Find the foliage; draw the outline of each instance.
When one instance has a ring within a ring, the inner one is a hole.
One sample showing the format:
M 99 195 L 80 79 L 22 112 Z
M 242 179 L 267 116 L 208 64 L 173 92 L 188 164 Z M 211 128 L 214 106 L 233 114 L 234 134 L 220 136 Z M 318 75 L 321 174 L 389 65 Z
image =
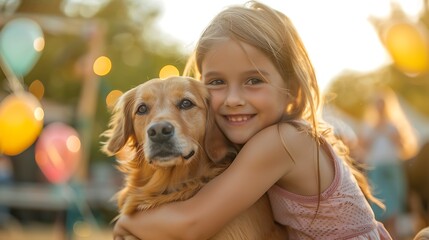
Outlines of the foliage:
M 186 57 L 181 53 L 178 45 L 173 43 L 167 47 L 162 41 L 157 40 L 155 36 L 160 36 L 153 27 L 154 20 L 159 16 L 159 9 L 145 1 L 137 0 L 113 0 L 91 19 L 66 17 L 60 9 L 59 1 L 53 1 L 57 4 L 52 5 L 50 1 L 43 1 L 23 0 L 16 13 L 21 16 L 36 17 L 42 16 L 48 19 L 52 19 L 51 25 L 60 22 L 72 29 L 76 21 L 83 22 L 81 31 L 76 34 L 72 33 L 66 29 L 62 32 L 53 30 L 44 32 L 45 46 L 40 59 L 30 73 L 24 77 L 23 82 L 26 88 L 36 79 L 41 81 L 45 88 L 43 101 L 49 101 L 68 109 L 72 114 L 72 119 L 68 119 L 68 123 L 76 127 L 87 125 L 91 126 L 90 142 L 91 147 L 89 157 L 91 161 L 103 160 L 107 157 L 99 151 L 100 134 L 107 128 L 107 124 L 110 114 L 105 102 L 105 98 L 110 91 L 116 89 L 123 92 L 147 80 L 158 76 L 160 69 L 165 65 L 170 64 L 174 65 L 179 69 L 183 69 Z M 83 80 L 81 73 L 82 66 L 79 62 L 88 50 L 88 40 L 85 34 L 85 27 L 95 19 L 107 26 L 107 32 L 105 36 L 105 55 L 109 57 L 112 62 L 112 68 L 109 74 L 99 79 L 99 91 L 97 95 L 97 105 L 94 119 L 90 119 L 90 123 L 78 118 L 76 114 L 82 94 Z M 4 73 L 0 70 L 0 95 L 7 95 L 9 91 Z M 151 34 L 151 38 L 145 37 Z
M 410 76 L 401 72 L 392 65 L 367 73 L 350 72 L 352 71 L 345 72 L 332 81 L 326 92 L 326 98 L 328 103 L 337 106 L 345 112 L 357 119 L 362 119 L 365 107 L 369 104 L 370 96 L 377 87 L 387 86 L 391 88 L 412 107 L 423 115 L 429 118 L 429 110 L 426 105 L 429 101 L 429 73 L 423 74 L 416 76 Z

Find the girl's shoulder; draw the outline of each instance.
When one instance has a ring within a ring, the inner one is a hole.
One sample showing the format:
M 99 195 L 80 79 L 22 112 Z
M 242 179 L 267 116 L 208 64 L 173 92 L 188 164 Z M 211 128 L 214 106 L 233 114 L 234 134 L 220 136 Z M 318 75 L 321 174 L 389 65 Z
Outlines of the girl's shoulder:
M 283 142 L 287 140 L 298 140 L 302 139 L 305 140 L 309 140 L 313 139 L 312 136 L 312 128 L 307 124 L 300 122 L 295 121 L 291 122 L 283 122 L 269 126 L 263 129 L 252 137 L 251 141 L 255 141 L 257 142 L 262 141 L 266 141 L 270 140 L 270 142 L 280 141 Z M 295 143 L 287 143 L 292 145 Z
M 263 152 L 268 155 L 274 158 L 279 157 L 283 159 L 286 158 L 292 160 L 293 163 L 296 158 L 306 157 L 309 148 L 315 145 L 316 142 L 312 135 L 312 131 L 310 126 L 304 123 L 293 121 L 295 122 L 284 122 L 269 126 L 259 132 L 246 143 L 245 147 L 253 149 L 257 148 L 259 152 Z M 311 157 L 311 154 L 307 157 Z

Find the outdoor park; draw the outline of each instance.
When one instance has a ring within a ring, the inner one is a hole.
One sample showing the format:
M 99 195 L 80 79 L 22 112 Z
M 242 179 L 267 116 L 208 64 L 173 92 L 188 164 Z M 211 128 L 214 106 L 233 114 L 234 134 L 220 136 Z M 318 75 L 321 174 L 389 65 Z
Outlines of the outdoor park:
M 178 42 L 161 40 L 160 30 L 154 27 L 162 9 L 148 1 L 131 0 L 127 1 L 116 0 L 94 1 L 92 5 L 84 1 L 48 0 L 0 0 L 0 239 L 50 239 L 54 240 L 83 239 L 112 239 L 113 220 L 117 213 L 116 203 L 112 198 L 122 185 L 122 174 L 115 168 L 116 159 L 99 151 L 103 140 L 100 136 L 107 128 L 111 111 L 118 97 L 129 89 L 149 79 L 182 74 L 188 55 L 183 50 L 184 46 Z M 398 5 L 392 4 L 389 16 L 381 18 L 372 17 L 368 19 L 389 57 L 389 62 L 371 71 L 345 70 L 331 79 L 323 92 L 325 104 L 324 114 L 325 120 L 334 126 L 337 133 L 348 145 L 353 156 L 357 161 L 365 162 L 365 148 L 362 142 L 369 120 L 375 113 L 370 111 L 374 99 L 381 89 L 387 89 L 389 97 L 393 96 L 393 102 L 386 101 L 387 106 L 398 106 L 391 113 L 390 118 L 402 121 L 397 127 L 407 130 L 408 143 L 415 147 L 401 157 L 406 181 L 403 210 L 393 225 L 399 239 L 410 239 L 421 229 L 429 225 L 429 0 L 422 0 L 422 9 L 417 19 L 411 18 Z

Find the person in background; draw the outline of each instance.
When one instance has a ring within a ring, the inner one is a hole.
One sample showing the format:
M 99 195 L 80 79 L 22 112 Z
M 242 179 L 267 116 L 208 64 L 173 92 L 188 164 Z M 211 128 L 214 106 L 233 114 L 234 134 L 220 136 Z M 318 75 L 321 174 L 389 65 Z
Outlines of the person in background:
M 383 209 L 373 204 L 371 205 L 374 211 L 377 220 L 381 221 L 394 239 L 399 238 L 396 226 L 397 222 L 398 216 L 404 212 L 407 199 L 407 185 L 403 161 L 409 159 L 417 153 L 418 149 L 418 144 L 417 137 L 411 125 L 401 107 L 395 93 L 390 88 L 384 88 L 376 91 L 369 106 L 365 114 L 365 120 L 366 126 L 361 132 L 360 140 L 365 153 L 363 159 L 368 168 L 367 175 L 376 197 L 383 201 L 386 208 Z
M 232 6 L 220 12 L 204 31 L 188 63 L 185 75 L 190 75 L 202 81 L 210 91 L 211 97 L 210 107 L 214 113 L 216 122 L 228 139 L 242 148 L 230 167 L 200 190 L 196 195 L 188 200 L 166 204 L 156 208 L 119 218 L 114 227 L 114 238 L 119 239 L 130 234 L 142 239 L 208 239 L 268 191 L 275 220 L 286 228 L 290 239 L 391 239 L 382 224 L 376 221 L 367 199 L 379 203 L 372 195 L 364 175 L 355 168 L 344 144 L 336 138 L 330 126 L 320 118 L 319 109 L 321 105 L 319 89 L 313 68 L 301 39 L 289 18 L 284 14 L 261 3 L 252 1 L 242 6 Z

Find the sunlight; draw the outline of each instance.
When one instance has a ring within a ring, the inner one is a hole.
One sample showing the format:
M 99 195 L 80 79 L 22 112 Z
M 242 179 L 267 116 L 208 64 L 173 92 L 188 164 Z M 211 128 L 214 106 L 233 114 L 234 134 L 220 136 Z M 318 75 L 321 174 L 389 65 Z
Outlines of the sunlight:
M 369 16 L 386 17 L 390 14 L 391 2 L 397 2 L 411 18 L 416 19 L 423 7 L 423 0 L 380 0 L 376 1 L 366 0 L 345 1 L 339 0 L 327 0 L 323 1 L 313 0 L 287 0 L 283 1 L 269 0 L 260 0 L 264 3 L 281 11 L 288 15 L 294 23 L 303 40 L 315 68 L 319 83 L 322 90 L 326 87 L 333 78 L 345 70 L 370 71 L 390 63 L 392 61 L 380 40 L 375 29 L 368 20 Z M 157 27 L 167 36 L 183 43 L 183 50 L 186 54 L 191 52 L 200 34 L 213 17 L 226 6 L 245 3 L 245 1 L 232 0 L 206 1 L 197 1 L 185 0 L 181 1 L 167 0 L 161 0 L 162 12 Z M 196 12 L 190 9 L 199 9 Z
M 40 100 L 43 98 L 45 90 L 45 86 L 43 84 L 40 80 L 35 80 L 29 85 L 28 90 L 30 92 Z
M 123 93 L 122 91 L 118 90 L 112 90 L 106 97 L 105 101 L 108 108 L 113 108 L 119 98 Z
M 104 56 L 100 56 L 100 57 L 96 59 L 93 65 L 93 72 L 99 76 L 103 76 L 107 75 L 110 71 L 112 66 L 111 60 L 108 57 Z
M 171 65 L 166 65 L 161 69 L 159 74 L 159 78 L 163 79 L 167 78 L 171 76 L 178 76 L 180 75 L 179 71 L 175 66 Z

